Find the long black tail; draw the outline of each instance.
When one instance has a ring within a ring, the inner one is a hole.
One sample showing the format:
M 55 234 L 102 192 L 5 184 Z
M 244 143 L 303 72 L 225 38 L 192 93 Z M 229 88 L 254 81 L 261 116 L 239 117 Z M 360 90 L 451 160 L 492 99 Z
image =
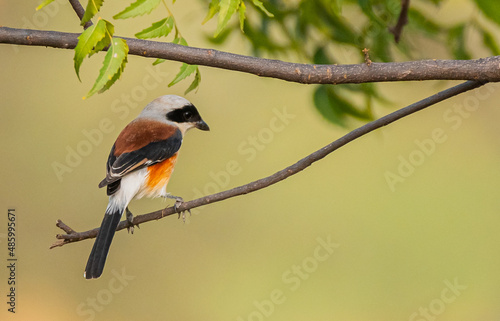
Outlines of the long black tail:
M 98 278 L 102 274 L 109 249 L 117 227 L 120 221 L 123 210 L 117 210 L 109 213 L 107 210 L 102 222 L 86 266 L 84 275 L 86 279 Z

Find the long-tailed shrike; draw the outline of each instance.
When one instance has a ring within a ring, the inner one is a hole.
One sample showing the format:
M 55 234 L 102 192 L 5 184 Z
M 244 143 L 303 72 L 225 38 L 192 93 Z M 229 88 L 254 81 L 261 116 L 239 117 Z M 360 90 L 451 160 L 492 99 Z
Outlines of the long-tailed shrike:
M 132 216 L 127 206 L 131 200 L 146 197 L 166 197 L 176 199 L 176 203 L 181 202 L 182 198 L 170 195 L 166 190 L 167 184 L 173 171 L 184 135 L 191 128 L 196 128 L 207 131 L 209 127 L 202 119 L 194 105 L 184 98 L 173 95 L 167 95 L 158 98 L 147 105 L 137 118 L 127 125 L 121 132 L 112 148 L 108 159 L 106 178 L 100 182 L 99 187 L 107 186 L 107 193 L 109 197 L 109 202 L 100 228 L 87 263 L 84 276 L 88 279 L 98 278 L 102 273 L 111 243 L 122 214 L 126 212 L 127 219 L 131 224 Z

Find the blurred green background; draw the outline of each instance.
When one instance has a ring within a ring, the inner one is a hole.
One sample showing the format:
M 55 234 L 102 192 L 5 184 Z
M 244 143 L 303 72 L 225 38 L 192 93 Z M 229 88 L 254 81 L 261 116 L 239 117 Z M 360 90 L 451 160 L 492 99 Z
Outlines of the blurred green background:
M 1 320 L 417 320 L 498 320 L 500 313 L 500 214 L 498 192 L 500 173 L 499 86 L 492 83 L 478 90 L 460 95 L 370 134 L 346 146 L 298 174 L 269 188 L 197 209 L 184 223 L 175 216 L 142 225 L 132 236 L 121 230 L 115 237 L 103 276 L 99 280 L 86 281 L 82 275 L 93 241 L 88 240 L 49 250 L 60 230 L 54 225 L 58 218 L 79 232 L 99 226 L 108 201 L 104 190 L 96 188 L 104 173 L 108 152 L 120 130 L 152 99 L 165 94 L 184 94 L 188 81 L 168 88 L 181 63 L 168 62 L 152 68 L 153 60 L 130 56 L 123 78 L 104 94 L 82 100 L 96 78 L 102 58 L 86 60 L 81 69 L 82 83 L 74 75 L 72 50 L 4 45 L 0 46 L 1 130 L 0 147 L 2 151 L 0 239 L 2 266 L 7 266 L 6 231 L 8 207 L 17 209 L 17 314 L 7 313 L 7 303 L 0 310 Z M 187 95 L 211 127 L 211 132 L 191 131 L 186 138 L 168 191 L 188 199 L 238 186 L 273 173 L 346 134 L 348 130 L 327 122 L 313 107 L 312 94 L 315 87 L 203 67 L 200 90 Z M 67 2 L 57 0 L 44 15 L 33 13 L 38 1 L 0 1 L 1 25 L 22 28 L 32 24 L 39 29 L 80 32 L 76 16 Z M 373 106 L 376 118 L 458 83 L 437 82 L 381 83 L 380 90 L 392 103 Z M 172 8 L 184 35 L 194 47 L 211 47 L 205 36 L 214 30 L 215 22 L 200 26 L 207 9 L 200 1 L 178 1 Z M 446 1 L 436 13 L 444 21 L 480 15 L 468 1 Z M 138 215 L 172 205 L 161 199 L 133 201 L 131 211 Z M 154 18 L 146 17 L 135 20 L 115 22 L 121 32 L 136 33 L 140 22 L 146 28 Z M 245 54 L 251 51 L 246 41 L 234 36 L 223 50 Z M 6 300 L 8 269 L 0 268 L 1 296 Z M 122 8 L 124 4 L 106 3 L 102 15 L 111 15 Z M 66 159 L 70 150 L 80 150 L 80 159 L 68 164 Z M 69 171 L 55 175 L 54 163 L 67 164 Z M 446 58 L 430 45 L 426 54 L 430 58 Z M 112 124 L 104 131 L 98 128 L 103 121 Z M 353 129 L 363 123 L 352 121 L 348 128 Z M 474 57 L 486 56 L 487 52 L 475 51 Z

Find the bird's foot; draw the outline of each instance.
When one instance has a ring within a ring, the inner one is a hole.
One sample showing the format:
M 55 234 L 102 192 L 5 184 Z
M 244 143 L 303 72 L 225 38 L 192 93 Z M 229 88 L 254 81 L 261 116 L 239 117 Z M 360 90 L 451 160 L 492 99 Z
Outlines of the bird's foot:
M 178 218 L 182 217 L 184 224 L 186 220 L 186 216 L 185 214 L 186 210 L 180 211 L 179 208 L 184 202 L 183 198 L 181 197 L 174 197 L 175 201 L 174 205 L 174 209 L 178 214 Z M 187 209 L 187 213 L 188 211 L 191 216 L 191 212 L 190 209 Z
M 186 216 L 185 213 L 187 210 L 191 216 L 191 212 L 190 209 L 184 210 L 179 210 L 179 208 L 184 202 L 183 198 L 178 196 L 175 196 L 168 194 L 164 197 L 176 200 L 173 206 L 174 207 L 174 211 L 178 213 L 178 218 L 182 217 L 184 223 L 185 223 Z
M 134 226 L 138 226 L 136 227 L 140 228 L 138 224 L 136 225 L 133 222 L 133 215 L 127 206 L 126 211 L 126 218 L 128 223 L 127 230 L 130 234 L 133 234 L 134 232 Z

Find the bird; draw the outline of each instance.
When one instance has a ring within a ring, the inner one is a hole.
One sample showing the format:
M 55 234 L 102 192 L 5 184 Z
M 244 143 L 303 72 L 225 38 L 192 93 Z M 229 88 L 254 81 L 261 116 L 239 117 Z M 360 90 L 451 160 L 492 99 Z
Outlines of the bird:
M 84 276 L 87 279 L 99 278 L 102 274 L 112 240 L 123 213 L 125 212 L 129 227 L 133 227 L 133 216 L 127 207 L 133 199 L 139 199 L 145 197 L 154 198 L 159 197 L 170 198 L 176 201 L 174 206 L 176 210 L 183 201 L 182 197 L 174 196 L 167 192 L 166 188 L 174 168 L 185 133 L 192 128 L 209 131 L 209 126 L 201 117 L 195 106 L 185 98 L 174 95 L 166 95 L 158 98 L 149 103 L 136 118 L 127 125 L 120 133 L 111 149 L 106 166 L 106 176 L 99 184 L 99 189 L 106 186 L 109 200 L 101 225 L 86 265 Z

